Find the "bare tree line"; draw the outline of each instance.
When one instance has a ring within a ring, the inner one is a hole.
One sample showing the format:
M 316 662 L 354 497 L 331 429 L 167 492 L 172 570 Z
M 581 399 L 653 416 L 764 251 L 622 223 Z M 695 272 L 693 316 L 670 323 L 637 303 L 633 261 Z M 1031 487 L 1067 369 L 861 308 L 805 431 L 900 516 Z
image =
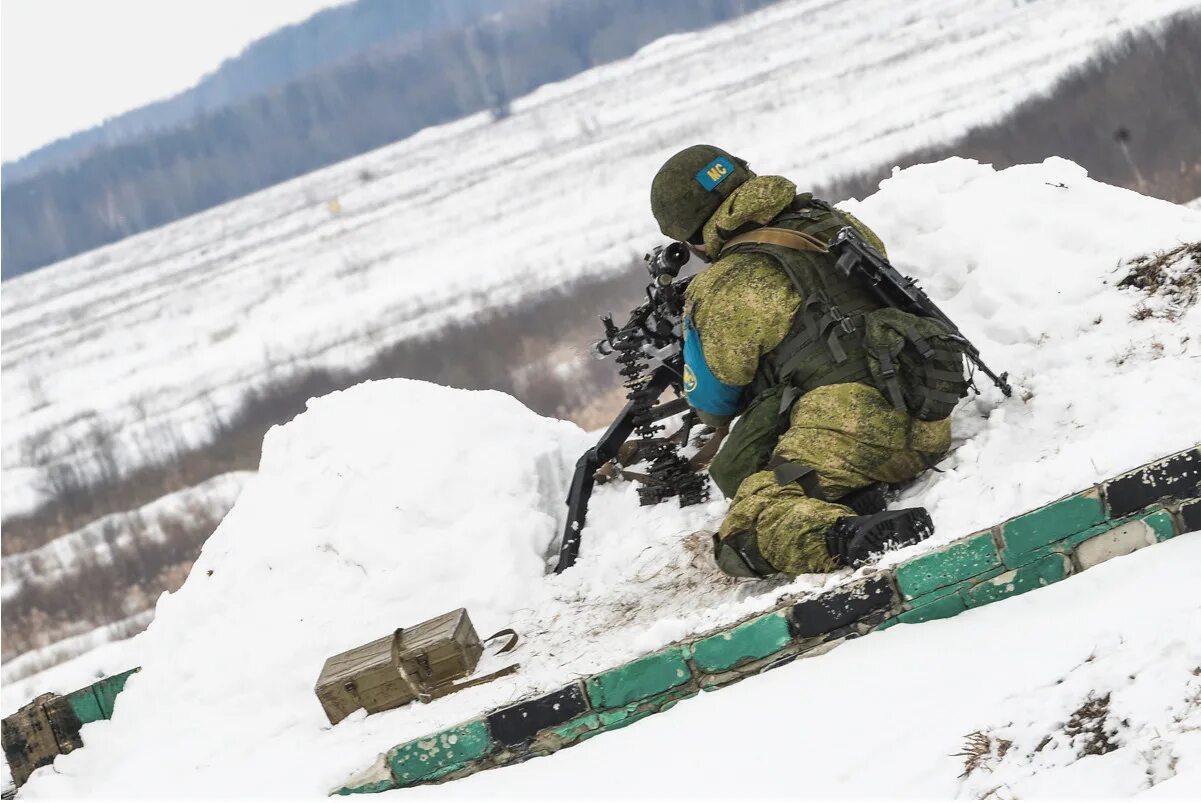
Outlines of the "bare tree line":
M 1085 167 L 1093 179 L 1179 203 L 1201 197 L 1201 13 L 1178 14 L 1158 31 L 1127 34 L 1118 44 L 1064 77 L 1047 95 L 1029 100 L 999 123 L 975 128 L 953 142 L 930 146 L 834 182 L 823 191 L 832 198 L 867 197 L 895 166 L 907 167 L 959 156 L 991 164 L 999 169 L 1018 164 L 1039 162 L 1050 156 L 1063 156 Z
M 101 560 L 94 551 L 79 554 L 71 572 L 44 583 L 36 579 L 27 582 L 0 607 L 0 632 L 4 660 L 48 645 L 86 629 L 100 627 L 152 608 L 161 593 L 180 588 L 201 548 L 227 511 L 204 500 L 192 500 L 183 510 L 158 517 L 153 523 L 165 536 L 162 540 L 146 538 L 136 531 L 130 539 L 115 522 L 103 532 L 113 560 Z M 123 525 L 145 529 L 149 523 L 136 519 Z

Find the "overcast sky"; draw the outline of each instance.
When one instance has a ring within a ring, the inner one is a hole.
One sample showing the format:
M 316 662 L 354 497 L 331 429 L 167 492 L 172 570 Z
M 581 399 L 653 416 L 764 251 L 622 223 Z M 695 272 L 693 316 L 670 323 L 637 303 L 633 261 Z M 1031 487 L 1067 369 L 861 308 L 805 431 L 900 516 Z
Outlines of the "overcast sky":
M 178 93 L 254 40 L 283 25 L 301 21 L 322 8 L 340 4 L 348 0 L 2 0 L 0 12 L 0 157 L 8 162 L 44 144 L 151 101 Z

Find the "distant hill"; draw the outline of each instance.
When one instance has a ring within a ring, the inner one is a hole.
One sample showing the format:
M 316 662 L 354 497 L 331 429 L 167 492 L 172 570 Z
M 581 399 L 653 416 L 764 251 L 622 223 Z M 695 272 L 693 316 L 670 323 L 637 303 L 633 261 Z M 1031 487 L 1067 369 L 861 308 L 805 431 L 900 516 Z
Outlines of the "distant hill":
M 353 3 L 320 11 L 303 22 L 284 27 L 248 45 L 241 53 L 227 60 L 191 88 L 172 97 L 118 115 L 97 126 L 63 137 L 17 160 L 4 163 L 1 176 L 4 184 L 26 179 L 48 168 L 61 168 L 99 148 L 126 143 L 150 132 L 175 126 L 194 117 L 246 99 L 394 39 L 464 24 L 482 15 L 532 1 L 529 0 L 360 0 Z
M 360 0 L 351 6 L 327 10 L 256 43 L 187 93 L 130 113 L 96 129 L 60 141 L 3 169 L 2 274 L 8 278 L 166 223 L 397 140 L 426 127 L 488 109 L 504 117 L 509 101 L 543 85 L 626 56 L 665 34 L 704 27 L 767 6 L 776 0 L 412 0 Z

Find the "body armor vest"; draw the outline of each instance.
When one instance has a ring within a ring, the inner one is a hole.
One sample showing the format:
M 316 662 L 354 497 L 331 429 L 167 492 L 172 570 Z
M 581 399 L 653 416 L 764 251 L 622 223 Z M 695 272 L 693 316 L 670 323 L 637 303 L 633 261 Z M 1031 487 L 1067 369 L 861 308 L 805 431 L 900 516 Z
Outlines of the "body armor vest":
M 786 385 L 794 389 L 780 405 L 784 408 L 796 397 L 824 385 L 852 382 L 874 385 L 864 344 L 864 315 L 883 307 L 871 292 L 853 280 L 839 275 L 833 268 L 831 257 L 827 253 L 803 251 L 769 243 L 740 242 L 722 251 L 722 255 L 745 252 L 761 253 L 772 258 L 786 274 L 802 299 L 789 332 L 781 343 L 762 358 L 751 386 L 751 395 L 755 397 L 771 388 Z M 877 246 L 879 239 L 856 220 L 806 193 L 798 196 L 783 212 L 771 221 L 770 226 L 799 232 L 825 244 L 844 226 L 853 226 Z

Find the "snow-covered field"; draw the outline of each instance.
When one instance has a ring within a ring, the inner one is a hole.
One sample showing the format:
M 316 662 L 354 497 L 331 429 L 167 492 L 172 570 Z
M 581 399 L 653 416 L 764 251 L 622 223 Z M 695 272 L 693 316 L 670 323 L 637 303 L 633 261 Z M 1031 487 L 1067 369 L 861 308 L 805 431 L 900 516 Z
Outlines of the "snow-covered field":
M 209 479 L 197 485 L 162 497 L 135 510 L 104 516 L 75 531 L 53 540 L 39 548 L 2 558 L 0 600 L 6 602 L 19 594 L 28 582 L 46 585 L 61 582 L 80 571 L 81 560 L 86 556 L 89 564 L 109 565 L 120 559 L 119 551 L 134 548 L 144 543 L 162 543 L 170 537 L 161 527 L 163 519 L 187 514 L 190 508 L 198 506 L 206 510 L 229 510 L 251 472 L 230 472 Z
M 982 0 L 968 4 L 954 0 L 793 0 L 707 31 L 664 38 L 632 57 L 541 89 L 514 103 L 512 116 L 494 124 L 481 115 L 441 127 L 230 204 L 5 283 L 3 295 L 3 514 L 10 515 L 36 503 L 38 476 L 28 442 L 45 436 L 39 460 L 87 457 L 84 434 L 94 427 L 114 429 L 125 465 L 149 459 L 155 445 L 172 435 L 195 442 L 208 432 L 211 411 L 229 412 L 247 387 L 301 364 L 353 365 L 392 341 L 583 275 L 617 271 L 658 238 L 645 203 L 650 176 L 663 159 L 689 141 L 712 141 L 745 156 L 761 172 L 788 174 L 806 185 L 875 164 L 910 148 L 945 139 L 1004 113 L 1125 32 L 1197 4 L 1196 0 Z
M 152 617 L 154 600 L 160 590 L 154 575 L 166 567 L 155 563 L 155 552 L 194 549 L 208 532 L 201 530 L 205 521 L 215 525 L 232 506 L 250 472 L 229 472 L 160 498 L 136 509 L 107 515 L 32 550 L 5 556 L 0 567 L 0 601 L 9 606 L 32 590 L 51 597 L 56 589 L 60 597 L 79 596 L 78 585 L 88 584 L 93 595 L 93 608 L 86 615 L 70 621 L 61 616 L 49 617 L 28 635 L 44 646 L 8 658 L 3 665 L 5 711 L 13 701 L 18 705 L 36 695 L 36 691 L 19 700 L 14 691 L 16 680 L 32 678 L 22 689 L 37 689 L 35 674 L 81 655 L 113 639 L 125 639 L 144 628 Z M 111 589 L 90 573 L 131 562 L 132 570 L 108 572 L 110 576 L 127 576 L 131 586 Z M 125 616 L 114 622 L 107 618 Z
M 149 630 L 122 646 L 124 658 L 145 668 L 129 682 L 113 720 L 84 726 L 85 749 L 61 758 L 22 789 L 29 796 L 156 796 L 171 788 L 201 795 L 320 795 L 334 788 L 394 744 L 598 670 L 846 577 L 804 576 L 792 582 L 736 582 L 717 573 L 700 529 L 717 525 L 726 505 L 639 507 L 631 485 L 604 486 L 594 495 L 580 561 L 564 575 L 548 575 L 571 465 L 591 438 L 572 424 L 538 417 L 501 393 L 462 391 L 390 379 L 312 400 L 307 412 L 267 435 L 262 466 L 204 549 L 183 589 L 161 599 Z M 1016 394 L 1006 401 L 990 386 L 956 410 L 953 454 L 905 493 L 900 503 L 928 506 L 939 529 L 931 541 L 885 557 L 890 564 L 1201 440 L 1195 399 L 1201 384 L 1201 310 L 1169 292 L 1191 263 L 1169 267 L 1164 296 L 1117 288 L 1127 260 L 1201 236 L 1201 213 L 1091 181 L 1073 164 L 1058 159 L 1002 171 L 956 159 L 902 171 L 852 210 L 883 236 L 898 267 L 913 273 L 998 370 L 1010 370 Z M 1140 656 L 1165 655 L 1144 680 L 1114 689 L 1116 710 L 1139 707 L 1130 736 L 1144 744 L 1188 690 L 1167 691 L 1195 661 L 1197 638 L 1172 623 L 1190 627 L 1178 588 L 1168 617 L 1115 617 L 1115 634 L 1141 627 L 1130 651 L 1101 640 L 1096 661 L 1060 691 L 1046 691 L 1042 679 L 1088 657 L 1081 645 L 1105 623 L 1090 622 L 1027 672 L 960 711 L 942 712 L 913 747 L 938 745 L 937 768 L 954 769 L 942 746 L 975 728 L 992 728 L 1022 749 L 1091 683 L 1112 680 Z M 328 725 L 312 690 L 324 657 L 459 605 L 468 608 L 481 634 L 511 624 L 525 637 L 515 654 L 522 672 L 433 702 Z M 872 673 L 871 643 L 912 666 L 920 654 L 932 678 L 993 652 L 979 623 L 971 640 L 941 625 L 897 629 L 849 653 L 850 679 Z M 1137 589 L 1190 581 L 1196 546 L 1155 547 Z M 826 747 L 789 753 L 789 771 L 806 776 L 869 763 L 869 753 L 832 766 Z M 899 726 L 917 702 L 881 693 L 865 730 L 887 747 L 879 722 Z M 1002 776 L 1017 789 L 1037 789 L 1015 751 Z M 1136 768 L 1135 750 L 1113 771 L 1125 785 Z M 1045 616 L 1046 590 L 1020 603 Z M 1107 586 L 1080 596 L 1085 607 L 1113 594 Z M 824 721 L 803 738 L 818 743 L 817 730 L 852 727 Z M 796 670 L 826 676 L 822 657 Z M 940 795 L 956 791 L 954 772 L 938 788 Z M 901 781 L 917 789 L 922 781 L 907 770 Z M 734 749 L 742 737 L 727 731 L 724 744 Z M 997 629 L 999 644 L 1020 628 Z M 846 735 L 837 738 L 848 753 L 857 749 Z M 1088 578 L 1063 585 L 1091 589 Z M 1030 760 L 1053 764 L 1058 752 Z M 985 678 L 1005 676 L 988 664 Z

